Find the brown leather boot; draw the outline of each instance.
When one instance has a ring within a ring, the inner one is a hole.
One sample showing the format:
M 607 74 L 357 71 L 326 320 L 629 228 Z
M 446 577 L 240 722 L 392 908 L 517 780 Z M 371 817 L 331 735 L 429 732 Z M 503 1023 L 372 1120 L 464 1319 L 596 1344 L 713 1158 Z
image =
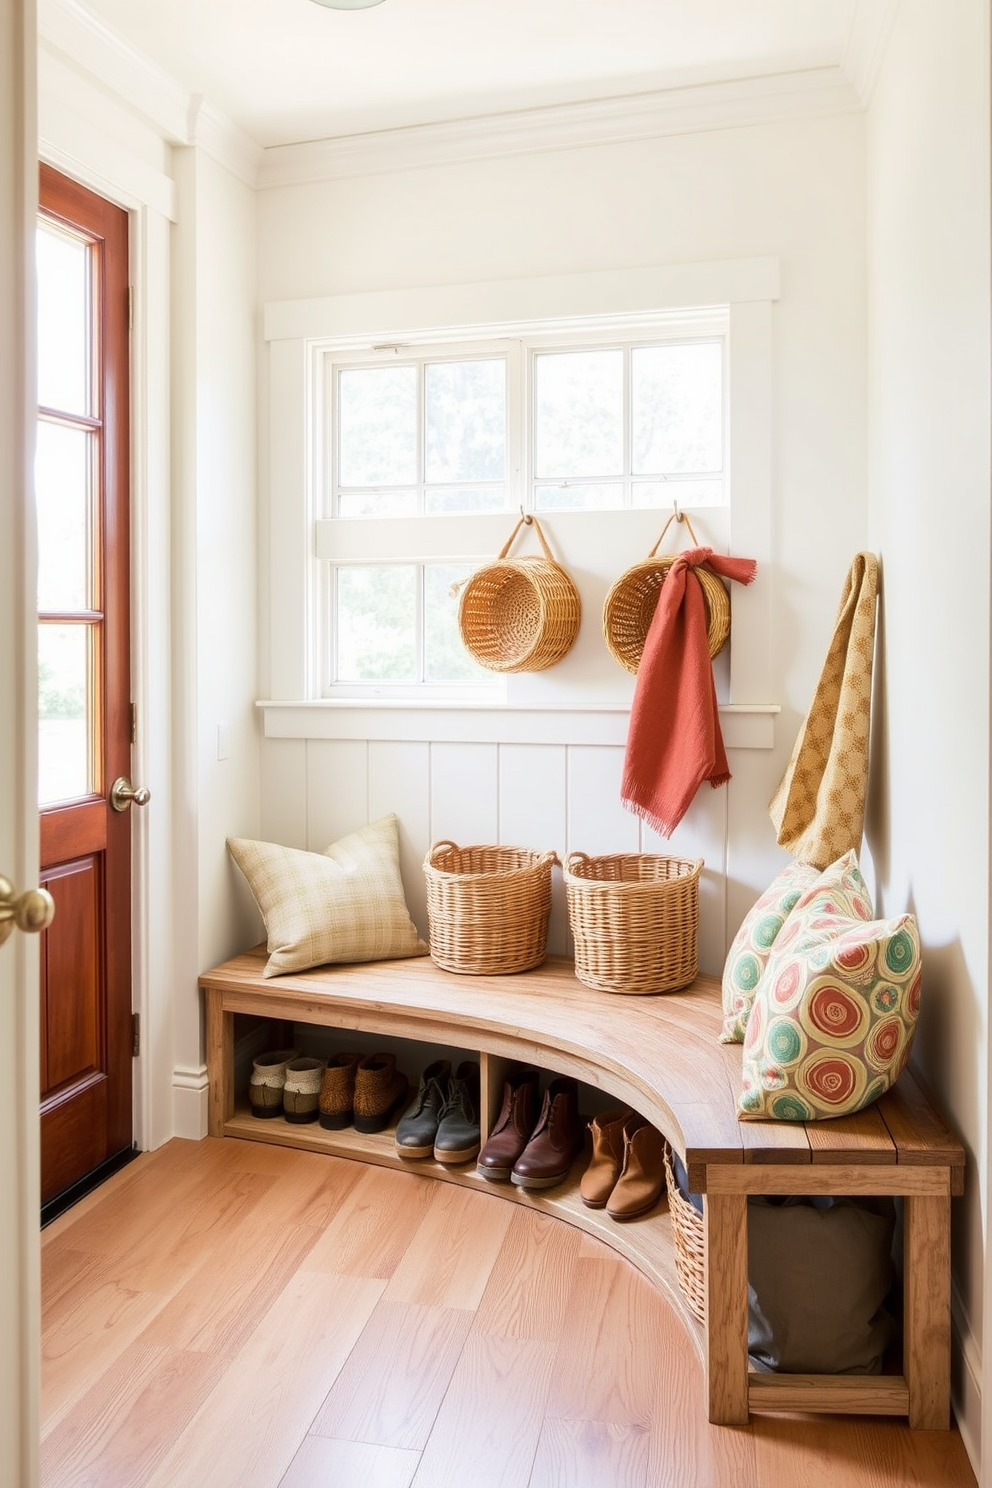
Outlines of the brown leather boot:
M 592 1157 L 580 1183 L 580 1197 L 587 1207 L 599 1209 L 605 1206 L 622 1171 L 624 1158 L 624 1136 L 625 1126 L 635 1114 L 627 1107 L 599 1113 L 589 1124 L 593 1144 Z
M 357 1053 L 344 1052 L 333 1056 L 329 1061 L 323 1077 L 319 1098 L 319 1125 L 326 1129 L 337 1130 L 345 1128 L 352 1123 L 356 1072 L 361 1056 Z
M 511 1182 L 525 1189 L 541 1189 L 553 1186 L 567 1177 L 572 1163 L 585 1144 L 583 1127 L 579 1117 L 577 1084 L 573 1077 L 557 1077 L 547 1088 L 538 1122 L 525 1149 L 512 1167 Z
M 665 1187 L 664 1154 L 664 1140 L 659 1131 L 646 1123 L 625 1134 L 624 1161 L 621 1174 L 606 1205 L 607 1213 L 615 1221 L 625 1221 L 647 1213 L 656 1205 Z
M 477 1170 L 481 1176 L 491 1181 L 509 1181 L 514 1165 L 526 1146 L 534 1127 L 539 1105 L 539 1072 L 533 1068 L 526 1068 L 511 1075 L 504 1083 L 502 1106 L 497 1120 L 486 1143 L 478 1157 Z
M 396 1055 L 390 1052 L 375 1054 L 361 1060 L 356 1071 L 354 1097 L 354 1126 L 356 1131 L 363 1133 L 376 1133 L 385 1130 L 394 1115 L 405 1102 L 409 1091 L 408 1077 L 396 1068 Z

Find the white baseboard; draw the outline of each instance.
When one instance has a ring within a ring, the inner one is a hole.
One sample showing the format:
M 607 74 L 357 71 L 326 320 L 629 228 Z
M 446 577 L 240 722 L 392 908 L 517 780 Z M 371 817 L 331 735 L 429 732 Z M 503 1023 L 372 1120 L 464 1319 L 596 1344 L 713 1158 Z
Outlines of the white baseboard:
M 194 1140 L 199 1140 L 207 1135 L 208 1125 L 208 1083 L 206 1065 L 186 1069 L 177 1067 L 173 1072 L 174 1135 Z
M 982 1482 L 981 1466 L 982 1456 L 982 1360 L 981 1349 L 971 1330 L 957 1288 L 952 1285 L 952 1407 L 965 1448 L 978 1482 Z

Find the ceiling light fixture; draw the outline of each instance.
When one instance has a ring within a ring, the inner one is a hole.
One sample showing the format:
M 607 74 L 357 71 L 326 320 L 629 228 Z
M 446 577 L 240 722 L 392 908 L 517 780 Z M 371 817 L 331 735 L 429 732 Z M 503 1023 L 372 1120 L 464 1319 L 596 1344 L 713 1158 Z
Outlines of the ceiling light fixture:
M 344 10 L 367 8 L 382 3 L 382 0 L 314 0 L 314 2 L 329 8 Z

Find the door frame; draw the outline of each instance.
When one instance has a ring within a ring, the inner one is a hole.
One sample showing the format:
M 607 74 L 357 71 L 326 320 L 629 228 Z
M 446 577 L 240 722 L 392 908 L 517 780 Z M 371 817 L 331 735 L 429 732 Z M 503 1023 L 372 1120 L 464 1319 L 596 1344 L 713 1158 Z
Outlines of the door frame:
M 38 881 L 38 817 L 36 805 L 37 655 L 34 584 L 35 548 L 29 500 L 35 435 L 34 277 L 32 255 L 37 195 L 36 75 L 36 0 L 0 0 L 0 302 L 12 334 L 0 339 L 0 757 L 5 762 L 0 777 L 0 868 L 22 892 Z M 0 1039 L 12 1055 L 9 1080 L 0 1085 L 0 1482 L 33 1488 L 38 1479 L 40 1308 L 38 1065 L 38 941 L 15 931 L 0 951 Z

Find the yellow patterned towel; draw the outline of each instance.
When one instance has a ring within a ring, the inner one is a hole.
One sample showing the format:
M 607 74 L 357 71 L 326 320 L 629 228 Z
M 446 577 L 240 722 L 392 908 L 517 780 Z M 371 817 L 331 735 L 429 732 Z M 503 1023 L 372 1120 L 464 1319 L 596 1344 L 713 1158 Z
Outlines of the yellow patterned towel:
M 869 731 L 877 592 L 877 562 L 873 553 L 857 553 L 850 567 L 831 642 L 814 695 L 784 776 L 768 808 L 781 845 L 800 861 L 822 869 L 852 848 L 860 853 L 867 781 Z

